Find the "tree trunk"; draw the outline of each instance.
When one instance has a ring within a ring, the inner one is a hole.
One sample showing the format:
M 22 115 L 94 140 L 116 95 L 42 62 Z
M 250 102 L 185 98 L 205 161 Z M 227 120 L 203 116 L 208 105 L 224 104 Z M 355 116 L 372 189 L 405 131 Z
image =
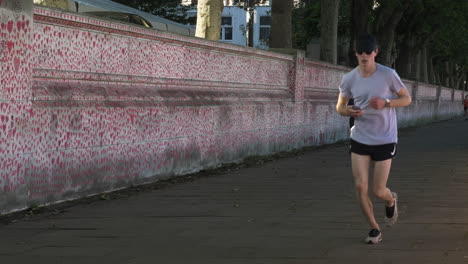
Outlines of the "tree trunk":
M 450 69 L 449 75 L 450 79 L 449 80 L 449 84 L 451 88 L 455 88 L 456 83 L 457 75 L 455 67 L 455 63 L 451 62 L 450 61 L 450 66 L 449 71 Z
M 441 77 L 441 76 L 440 72 L 436 71 L 434 71 L 435 85 L 439 85 L 442 86 Z
M 457 82 L 455 88 L 462 90 L 464 89 L 464 83 L 463 83 L 466 78 L 466 72 L 464 71 L 462 72 L 460 72 L 459 76 L 458 74 Z
M 450 64 L 449 62 L 445 62 L 444 64 L 445 72 L 445 76 L 443 85 L 446 87 L 450 87 Z
M 400 49 L 396 62 L 396 69 L 401 77 L 406 78 L 411 78 L 412 67 L 412 54 L 414 54 L 412 46 L 412 39 L 410 38 L 406 38 L 400 47 Z
M 434 71 L 433 60 L 431 56 L 428 56 L 427 63 L 428 73 L 429 83 L 432 84 L 436 84 L 435 72 Z
M 457 75 L 456 66 L 454 62 L 450 62 L 449 65 L 450 65 L 449 70 L 449 87 L 451 88 L 455 88 L 456 86 Z
M 278 0 L 272 2 L 271 29 L 269 48 L 292 48 L 292 18 L 293 0 Z
M 338 20 L 339 6 L 340 0 L 321 0 L 321 21 L 320 19 L 321 27 L 320 50 L 320 60 L 335 64 L 337 64 L 337 38 Z
M 391 29 L 392 25 L 389 25 L 385 27 L 386 29 L 382 30 L 379 34 L 379 53 L 380 63 L 387 66 L 391 67 L 393 63 L 391 60 L 392 48 L 393 50 L 395 32 L 394 29 Z M 392 24 L 394 23 L 390 23 L 388 24 Z
M 377 19 L 375 26 L 376 31 L 378 35 L 378 40 L 380 44 L 380 48 L 379 49 L 380 53 L 379 57 L 382 64 L 391 67 L 394 62 L 392 60 L 392 54 L 395 42 L 395 31 L 398 24 L 403 16 L 406 9 L 411 1 L 405 1 L 391 11 L 387 10 L 381 10 Z M 392 13 L 388 17 L 386 16 L 388 13 Z
M 196 31 L 195 36 L 201 38 L 212 40 L 219 40 L 220 36 L 221 24 L 221 20 L 222 12 L 224 7 L 223 0 L 199 0 L 197 10 L 197 18 Z
M 247 17 L 248 20 L 247 25 L 247 38 L 249 48 L 254 46 L 254 13 L 255 1 L 251 0 L 247 2 Z
M 422 58 L 421 60 L 422 55 L 422 51 L 418 51 L 414 54 L 416 54 L 413 58 L 413 63 L 414 67 L 412 67 L 413 71 L 412 72 L 412 79 L 418 82 L 422 81 L 421 80 L 421 64 Z
M 355 55 L 355 41 L 359 35 L 364 33 L 368 33 L 369 21 L 370 14 L 373 1 L 369 0 L 352 0 L 351 6 L 350 29 L 350 43 L 348 53 L 349 62 L 349 66 L 354 67 L 358 65 L 357 59 Z
M 423 49 L 422 47 L 421 62 L 421 81 L 423 81 L 425 83 L 429 83 L 428 70 L 428 61 L 427 48 L 427 44 L 424 44 Z

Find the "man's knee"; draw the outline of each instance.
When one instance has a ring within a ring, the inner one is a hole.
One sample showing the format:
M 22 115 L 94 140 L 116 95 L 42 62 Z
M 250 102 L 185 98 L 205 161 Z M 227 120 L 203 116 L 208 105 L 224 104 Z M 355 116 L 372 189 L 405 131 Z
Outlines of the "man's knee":
M 387 190 L 386 188 L 374 188 L 373 191 L 374 194 L 377 198 L 382 199 L 386 198 Z
M 355 187 L 358 194 L 363 195 L 361 194 L 367 195 L 368 191 L 368 185 L 366 184 L 361 183 L 357 183 L 356 185 L 355 183 Z

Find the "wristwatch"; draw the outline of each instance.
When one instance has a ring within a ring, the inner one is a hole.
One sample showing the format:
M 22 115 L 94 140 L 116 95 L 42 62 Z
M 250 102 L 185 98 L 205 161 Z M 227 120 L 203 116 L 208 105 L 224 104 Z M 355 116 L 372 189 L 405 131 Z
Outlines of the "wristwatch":
M 390 105 L 390 99 L 385 99 L 385 107 L 389 107 Z

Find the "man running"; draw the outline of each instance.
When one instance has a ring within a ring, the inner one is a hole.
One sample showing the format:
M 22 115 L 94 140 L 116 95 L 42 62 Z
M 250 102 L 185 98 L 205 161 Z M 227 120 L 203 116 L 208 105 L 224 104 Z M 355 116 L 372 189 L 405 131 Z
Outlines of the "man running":
M 359 37 L 355 47 L 355 54 L 358 60 L 358 66 L 343 77 L 339 88 L 340 92 L 336 108 L 339 114 L 355 118 L 354 125 L 351 129 L 350 142 L 350 147 L 352 170 L 359 203 L 371 229 L 365 240 L 366 243 L 376 244 L 382 240 L 381 229 L 374 216 L 373 205 L 368 193 L 369 173 L 370 164 L 374 163 L 372 175 L 373 179 L 372 190 L 376 197 L 385 201 L 385 219 L 388 225 L 396 223 L 398 217 L 397 200 L 397 194 L 386 187 L 393 158 L 396 154 L 397 138 L 397 117 L 395 108 L 408 106 L 411 102 L 411 97 L 407 89 L 396 72 L 392 69 L 375 62 L 378 50 L 375 38 L 371 35 L 366 34 Z M 354 106 L 347 106 L 350 98 L 354 98 Z

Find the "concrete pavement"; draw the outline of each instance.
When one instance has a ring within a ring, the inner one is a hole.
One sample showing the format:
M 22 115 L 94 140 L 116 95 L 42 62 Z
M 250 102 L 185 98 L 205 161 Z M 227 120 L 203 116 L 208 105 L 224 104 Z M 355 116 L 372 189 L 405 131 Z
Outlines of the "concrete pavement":
M 270 264 L 351 263 L 468 263 L 468 121 L 457 119 L 414 128 L 400 130 L 399 151 L 391 172 L 389 187 L 399 193 L 400 220 L 396 226 L 383 229 L 383 243 L 376 245 L 367 245 L 362 242 L 369 229 L 356 203 L 346 143 L 301 151 L 265 162 L 259 161 L 248 166 L 233 166 L 221 173 L 213 171 L 214 177 L 202 177 L 161 188 L 145 186 L 141 192 L 128 191 L 100 196 L 102 200 L 83 200 L 67 207 L 59 206 L 56 213 L 52 210 L 30 217 L 23 216 L 12 223 L 0 225 L 0 264 L 45 263 L 95 263 L 108 264 L 172 263 L 235 264 L 266 263 Z M 383 203 L 377 201 L 375 208 L 377 216 L 382 220 L 384 212 Z

